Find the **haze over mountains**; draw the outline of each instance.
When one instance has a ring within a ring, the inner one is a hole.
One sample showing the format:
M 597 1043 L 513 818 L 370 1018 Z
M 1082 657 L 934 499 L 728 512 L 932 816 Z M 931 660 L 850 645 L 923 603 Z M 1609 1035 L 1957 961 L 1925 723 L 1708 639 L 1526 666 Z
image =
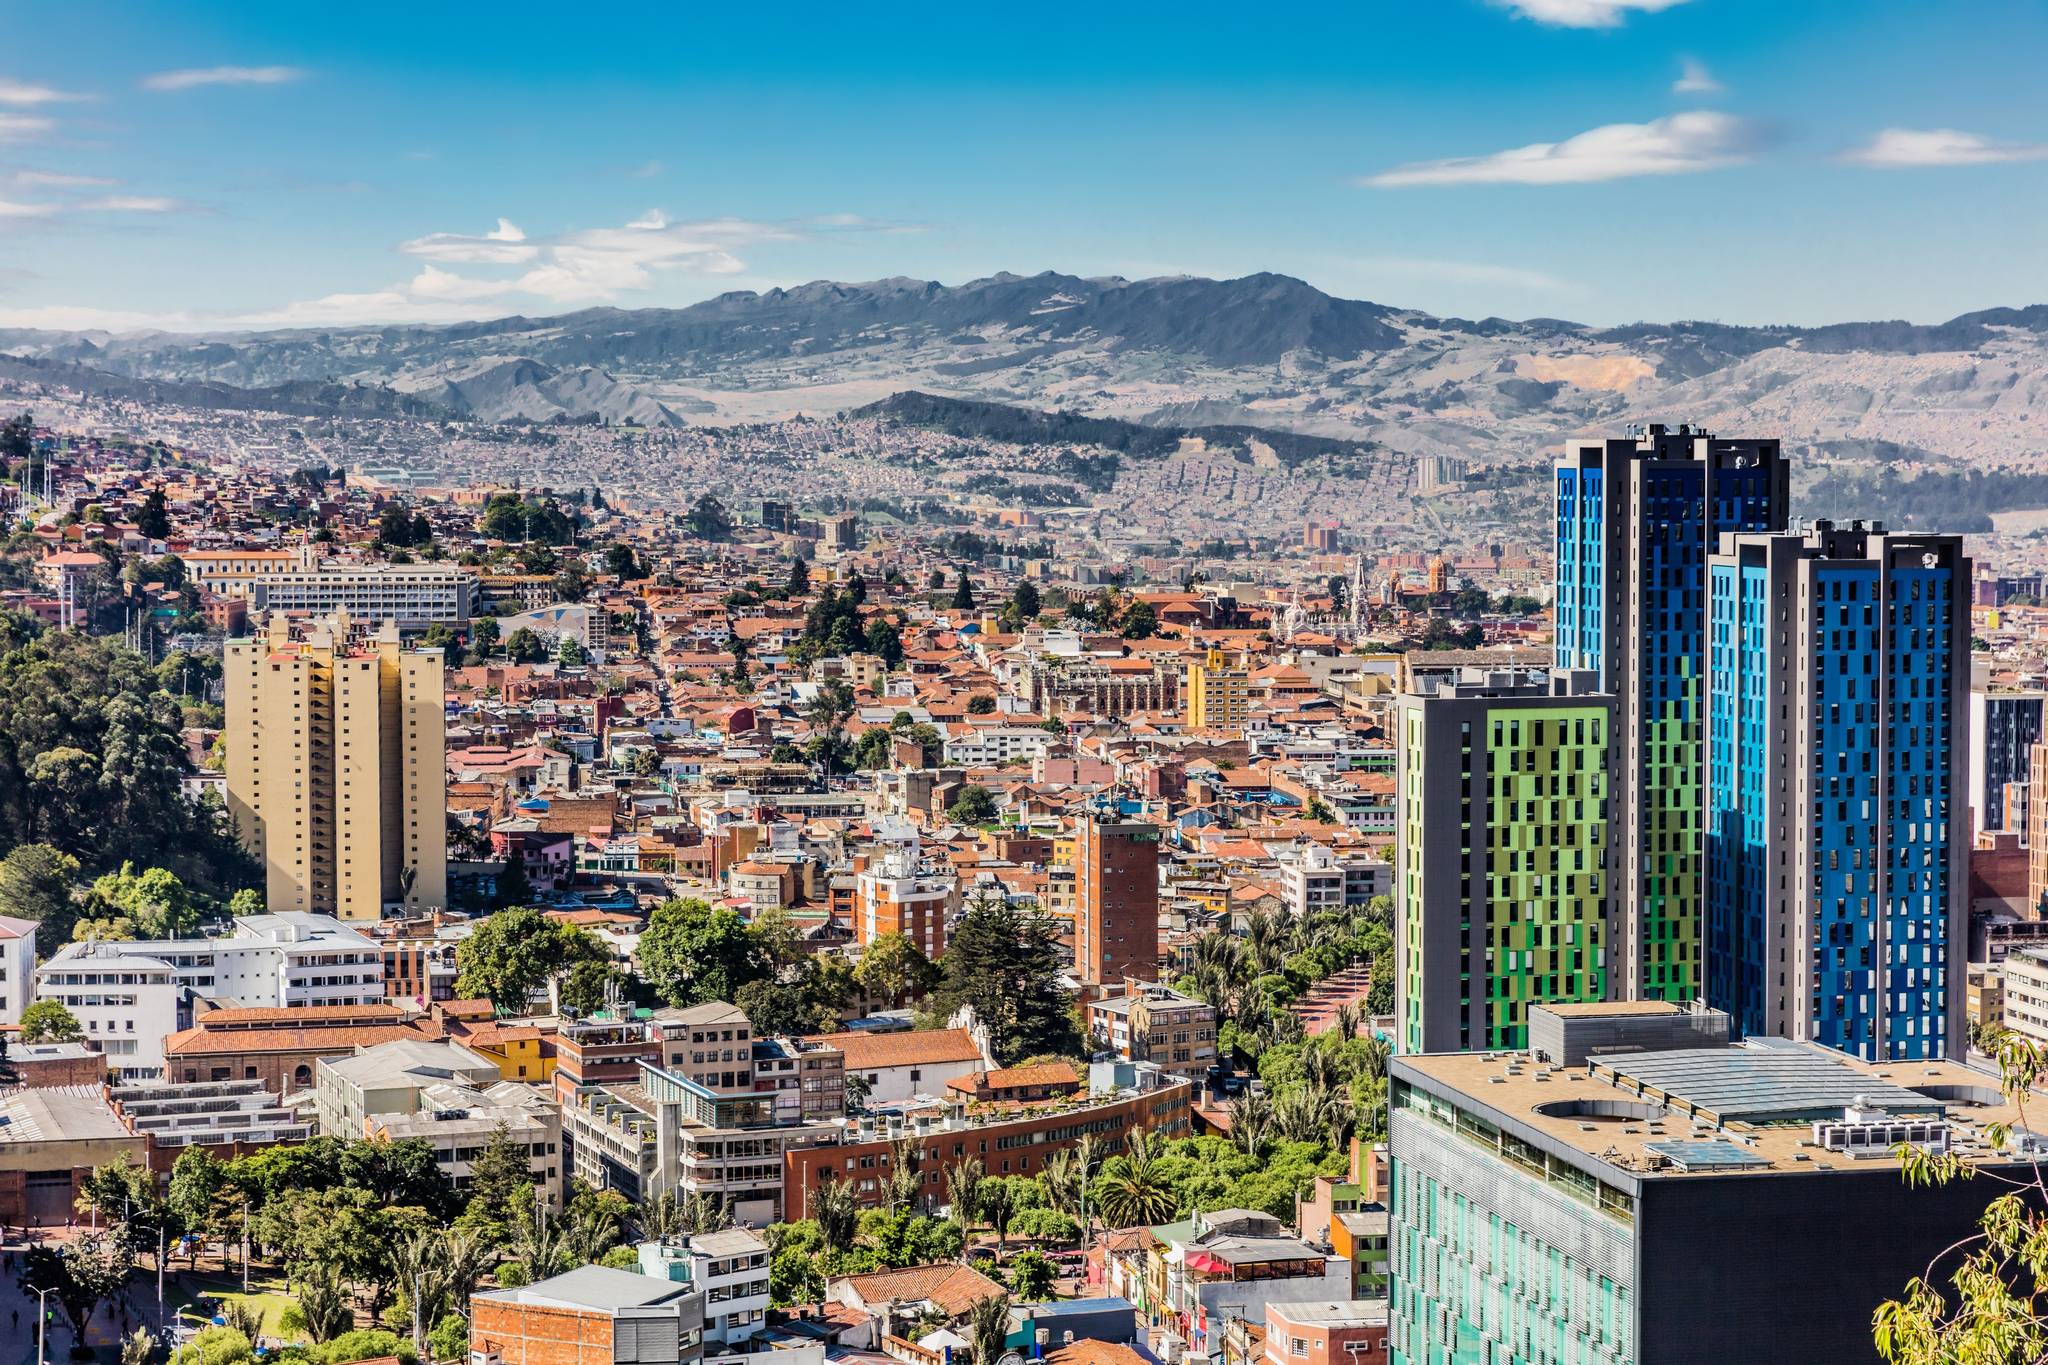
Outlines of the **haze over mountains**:
M 1850 450 L 1887 443 L 1918 459 L 2030 464 L 2042 451 L 2032 413 L 2048 396 L 2048 306 L 1989 309 L 1932 326 L 1874 320 L 1803 329 L 1677 322 L 1598 328 L 1556 319 L 1460 319 L 1332 296 L 1291 277 L 1095 279 L 1002 274 L 956 286 L 902 278 L 727 294 L 683 309 L 591 309 L 558 317 L 201 335 L 0 330 L 0 378 L 145 391 L 164 401 L 496 421 L 600 420 L 659 426 L 761 420 L 850 410 L 907 389 L 1172 426 L 1246 425 L 1379 443 L 1396 452 L 1537 459 L 1563 434 L 1636 420 L 1687 420 Z

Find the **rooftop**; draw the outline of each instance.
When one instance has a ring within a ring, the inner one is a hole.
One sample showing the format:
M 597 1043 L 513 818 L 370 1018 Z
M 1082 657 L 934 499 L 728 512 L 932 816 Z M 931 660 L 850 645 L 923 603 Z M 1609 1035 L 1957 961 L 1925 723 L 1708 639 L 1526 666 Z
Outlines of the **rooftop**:
M 1753 1039 L 1721 1047 L 1597 1055 L 1584 1067 L 1551 1066 L 1522 1053 L 1449 1053 L 1394 1058 L 1390 1068 L 1397 1084 L 1438 1096 L 1485 1123 L 1459 1130 L 1480 1143 L 1493 1142 L 1486 1125 L 1543 1146 L 1606 1183 L 1627 1189 L 1637 1180 L 1751 1172 L 1760 1173 L 1840 1169 L 1897 1169 L 1900 1160 L 1889 1145 L 1850 1155 L 1813 1142 L 1815 1121 L 1840 1122 L 1851 1108 L 1917 1121 L 1946 1118 L 1952 1151 L 1973 1164 L 2013 1159 L 1990 1146 L 1985 1130 L 1992 1124 L 2020 1125 L 2020 1110 L 1999 1093 L 1996 1078 L 1952 1061 L 1863 1062 L 1817 1046 L 1774 1039 Z
M 635 1272 L 594 1265 L 587 1265 L 520 1288 L 479 1292 L 475 1297 L 534 1306 L 609 1313 L 622 1309 L 667 1303 L 693 1293 L 691 1286 Z

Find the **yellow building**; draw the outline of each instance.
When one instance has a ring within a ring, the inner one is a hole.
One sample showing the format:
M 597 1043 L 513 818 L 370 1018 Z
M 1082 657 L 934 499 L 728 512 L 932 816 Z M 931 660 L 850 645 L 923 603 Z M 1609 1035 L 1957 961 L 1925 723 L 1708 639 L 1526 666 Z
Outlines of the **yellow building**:
M 498 1064 L 502 1080 L 529 1083 L 552 1082 L 557 1059 L 541 1029 L 531 1025 L 509 1025 L 487 1024 L 470 1028 L 460 1039 L 461 1045 Z
M 443 662 L 440 650 L 405 650 L 394 625 L 354 642 L 345 616 L 307 627 L 296 639 L 286 618 L 275 615 L 262 636 L 228 642 L 224 664 L 227 686 L 226 769 L 228 805 L 245 845 L 265 864 L 268 909 L 331 914 L 345 920 L 377 920 L 388 905 L 428 911 L 446 906 L 446 791 Z
M 1185 694 L 1189 728 L 1239 729 L 1251 719 L 1254 698 L 1250 673 L 1240 665 L 1233 665 L 1221 651 L 1211 650 L 1202 659 L 1188 663 Z

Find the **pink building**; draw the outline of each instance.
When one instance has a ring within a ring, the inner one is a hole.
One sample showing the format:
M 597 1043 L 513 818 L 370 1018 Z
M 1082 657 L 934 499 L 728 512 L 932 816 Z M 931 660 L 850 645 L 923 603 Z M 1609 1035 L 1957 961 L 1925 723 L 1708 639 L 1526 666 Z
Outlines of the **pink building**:
M 1386 1300 L 1271 1302 L 1267 1305 L 1263 1365 L 1386 1365 L 1388 1360 L 1389 1314 Z

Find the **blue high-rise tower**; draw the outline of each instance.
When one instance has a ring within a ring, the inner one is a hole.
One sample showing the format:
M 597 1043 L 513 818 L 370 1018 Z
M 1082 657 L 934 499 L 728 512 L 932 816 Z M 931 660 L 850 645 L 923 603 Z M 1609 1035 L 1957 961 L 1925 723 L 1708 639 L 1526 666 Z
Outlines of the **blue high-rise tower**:
M 1559 668 L 1592 670 L 1617 701 L 1609 768 L 1613 800 L 1608 991 L 1617 998 L 1689 1002 L 1702 994 L 1702 831 L 1706 561 L 1722 533 L 1777 531 L 1787 523 L 1788 469 L 1777 440 L 1722 440 L 1687 426 L 1652 425 L 1626 439 L 1570 443 L 1555 469 L 1557 526 L 1555 663 Z
M 1817 522 L 1809 533 L 1726 536 L 1709 566 L 1708 1001 L 1731 1014 L 1739 1031 L 1815 1041 L 1868 1060 L 1960 1056 L 1968 924 L 1966 890 L 1970 563 L 1957 536 L 1883 534 L 1881 527 Z

